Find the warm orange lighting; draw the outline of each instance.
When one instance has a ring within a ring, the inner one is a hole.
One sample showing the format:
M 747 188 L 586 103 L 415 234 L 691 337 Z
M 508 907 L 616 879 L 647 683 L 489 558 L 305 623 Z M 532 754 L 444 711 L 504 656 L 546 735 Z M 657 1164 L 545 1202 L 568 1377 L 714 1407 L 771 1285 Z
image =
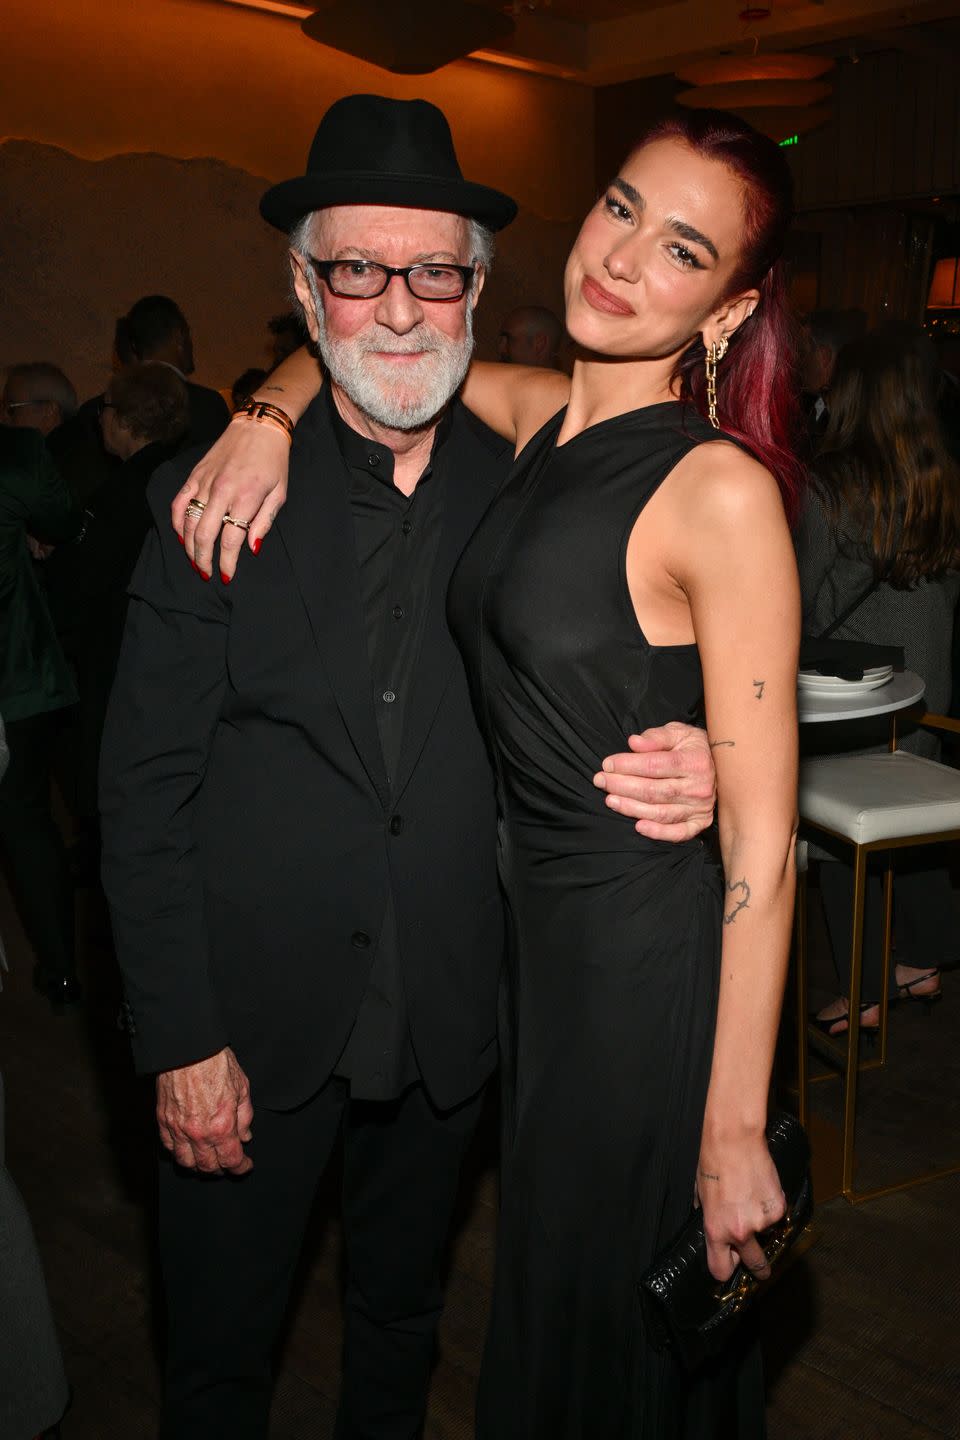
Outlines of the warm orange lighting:
M 927 309 L 939 310 L 950 309 L 960 309 L 960 257 L 939 259 L 936 263 L 927 302 Z
M 221 0 L 221 3 L 227 3 L 250 9 L 256 10 L 302 21 L 315 8 L 313 4 L 305 3 L 287 3 L 287 0 Z

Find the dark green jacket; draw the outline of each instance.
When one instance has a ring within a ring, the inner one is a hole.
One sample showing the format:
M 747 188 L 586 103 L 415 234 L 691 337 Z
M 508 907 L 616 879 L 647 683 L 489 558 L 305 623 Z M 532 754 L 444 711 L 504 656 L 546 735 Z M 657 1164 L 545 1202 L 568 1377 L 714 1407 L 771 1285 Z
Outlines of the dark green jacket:
M 81 515 L 48 453 L 39 432 L 0 426 L 0 711 L 8 723 L 73 704 L 77 698 L 72 675 L 62 653 L 27 544 L 27 534 L 42 542 L 57 544 L 75 539 L 81 528 Z

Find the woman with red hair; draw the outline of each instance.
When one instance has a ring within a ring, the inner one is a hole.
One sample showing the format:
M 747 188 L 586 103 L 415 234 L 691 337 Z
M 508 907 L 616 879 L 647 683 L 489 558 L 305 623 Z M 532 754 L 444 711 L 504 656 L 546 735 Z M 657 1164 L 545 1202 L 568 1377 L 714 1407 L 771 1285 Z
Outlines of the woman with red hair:
M 498 777 L 502 877 L 513 928 L 503 1037 L 505 1127 L 496 1284 L 479 1400 L 478 1435 L 488 1440 L 694 1440 L 764 1434 L 762 1380 L 751 1353 L 690 1378 L 651 1345 L 638 1305 L 638 1280 L 685 1219 L 695 1193 L 703 1211 L 710 1271 L 721 1282 L 741 1264 L 762 1278 L 770 1272 L 757 1236 L 783 1216 L 785 1199 L 765 1141 L 769 1082 L 786 971 L 794 892 L 799 594 L 789 526 L 801 483 L 793 447 L 793 353 L 779 256 L 791 209 L 789 171 L 778 147 L 732 116 L 703 111 L 659 124 L 643 137 L 585 220 L 566 267 L 566 325 L 580 352 L 572 376 L 475 364 L 465 382 L 463 401 L 516 447 L 517 464 L 463 555 L 449 595 L 450 623 L 466 662 Z M 669 846 L 617 814 L 616 796 L 599 805 L 600 757 L 618 749 L 619 737 L 680 717 L 705 722 L 717 765 L 719 865 L 699 838 Z M 295 416 L 317 392 L 316 369 L 293 360 L 270 380 Z M 278 442 L 249 428 L 226 443 L 262 447 L 270 477 L 229 507 L 248 516 L 276 483 Z

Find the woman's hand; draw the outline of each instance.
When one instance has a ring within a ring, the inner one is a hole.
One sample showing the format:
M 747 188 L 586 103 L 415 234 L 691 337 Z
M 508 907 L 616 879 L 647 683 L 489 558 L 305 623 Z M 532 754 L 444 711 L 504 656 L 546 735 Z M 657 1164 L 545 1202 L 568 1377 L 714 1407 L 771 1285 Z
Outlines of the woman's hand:
M 253 553 L 258 554 L 261 543 L 286 499 L 290 442 L 280 427 L 243 418 L 234 420 L 192 471 L 189 478 L 175 498 L 171 508 L 172 523 L 183 543 L 187 557 L 204 578 L 211 578 L 215 544 L 220 536 L 219 566 L 223 583 L 230 583 L 245 539 Z M 200 521 L 184 514 L 192 499 L 200 500 L 205 508 Z M 248 530 L 223 520 L 227 514 L 250 524 Z
M 770 1269 L 757 1235 L 780 1221 L 786 1212 L 786 1200 L 764 1136 L 757 1134 L 734 1141 L 712 1141 L 705 1136 L 701 1146 L 696 1185 L 697 1196 L 703 1212 L 709 1270 L 717 1281 L 727 1281 L 741 1262 L 759 1281 L 769 1278 Z

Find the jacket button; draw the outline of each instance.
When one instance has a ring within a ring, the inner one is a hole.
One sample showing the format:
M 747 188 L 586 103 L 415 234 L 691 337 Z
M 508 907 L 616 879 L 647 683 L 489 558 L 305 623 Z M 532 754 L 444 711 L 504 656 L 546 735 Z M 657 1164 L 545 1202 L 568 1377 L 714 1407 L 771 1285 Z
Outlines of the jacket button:
M 398 836 L 401 832 L 403 828 L 403 820 L 400 815 L 396 814 L 389 819 L 389 831 L 391 835 Z
M 351 936 L 351 944 L 358 949 L 365 949 L 369 947 L 370 943 L 370 937 L 366 932 L 358 931 Z

